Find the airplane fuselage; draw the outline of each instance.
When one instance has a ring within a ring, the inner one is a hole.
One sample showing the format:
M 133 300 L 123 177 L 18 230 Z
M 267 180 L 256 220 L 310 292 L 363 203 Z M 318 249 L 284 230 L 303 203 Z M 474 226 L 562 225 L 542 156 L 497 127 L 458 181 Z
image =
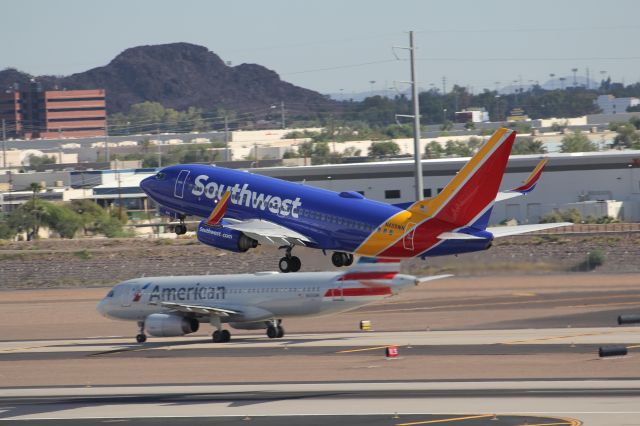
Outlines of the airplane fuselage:
M 116 319 L 142 321 L 151 314 L 172 312 L 172 308 L 163 306 L 164 303 L 199 306 L 212 306 L 236 311 L 240 313 L 221 317 L 221 322 L 242 323 L 267 321 L 272 318 L 283 318 L 331 314 L 350 310 L 389 297 L 403 289 L 416 283 L 415 277 L 401 274 L 368 272 L 359 273 L 329 272 L 314 272 L 294 274 L 268 272 L 253 274 L 139 278 L 126 281 L 115 286 L 109 294 L 98 304 L 98 311 L 105 316 Z M 201 322 L 209 321 L 205 316 L 197 316 Z

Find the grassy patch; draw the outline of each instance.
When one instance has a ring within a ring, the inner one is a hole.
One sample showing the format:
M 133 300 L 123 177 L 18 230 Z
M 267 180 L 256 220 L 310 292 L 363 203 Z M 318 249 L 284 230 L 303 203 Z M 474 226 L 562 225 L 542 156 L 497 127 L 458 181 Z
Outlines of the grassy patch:
M 82 249 L 84 250 L 77 251 L 72 254 L 80 259 L 84 260 L 88 260 L 92 258 L 94 256 L 86 249 Z

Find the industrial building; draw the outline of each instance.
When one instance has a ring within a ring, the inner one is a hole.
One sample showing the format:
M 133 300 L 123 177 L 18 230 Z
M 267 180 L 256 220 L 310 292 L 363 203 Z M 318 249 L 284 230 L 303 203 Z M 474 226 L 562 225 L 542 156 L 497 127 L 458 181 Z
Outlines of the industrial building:
M 33 81 L 26 90 L 15 89 L 4 93 L 0 93 L 0 120 L 4 120 L 7 138 L 34 139 L 104 136 L 106 124 L 106 110 L 105 93 L 104 89 L 86 90 L 65 90 L 45 91 L 37 82 Z
M 597 217 L 608 216 L 630 222 L 640 222 L 640 151 L 609 151 L 577 154 L 547 154 L 549 161 L 537 189 L 528 195 L 496 203 L 490 222 L 494 224 L 507 220 L 515 219 L 519 223 L 537 223 L 542 216 L 555 210 L 578 209 L 584 217 L 589 216 Z M 412 201 L 414 196 L 413 161 L 389 161 L 384 162 L 294 167 L 278 167 L 249 169 L 251 172 L 337 191 L 351 190 L 360 192 L 368 198 L 392 204 Z M 76 197 L 93 199 L 104 206 L 122 205 L 127 207 L 134 217 L 150 217 L 148 209 L 155 208 L 138 186 L 142 179 L 155 173 L 151 168 L 122 170 L 55 172 L 71 174 L 68 180 L 57 174 L 55 180 L 67 182 L 71 189 L 82 190 L 72 193 Z M 435 196 L 451 180 L 469 158 L 450 158 L 446 159 L 423 160 L 424 197 Z M 520 186 L 543 156 L 538 155 L 512 156 L 509 162 L 502 184 L 503 190 Z M 20 174 L 23 189 L 14 184 L 13 190 L 25 190 L 29 174 Z M 36 182 L 46 181 L 42 173 L 33 173 Z M 0 184 L 7 181 L 0 176 Z

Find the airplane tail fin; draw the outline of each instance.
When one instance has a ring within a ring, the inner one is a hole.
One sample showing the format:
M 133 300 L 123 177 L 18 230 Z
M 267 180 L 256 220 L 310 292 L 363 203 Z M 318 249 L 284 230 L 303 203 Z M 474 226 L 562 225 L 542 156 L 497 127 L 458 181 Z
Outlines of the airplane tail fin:
M 476 225 L 480 229 L 486 228 L 489 215 L 500 186 L 507 164 L 515 138 L 515 131 L 500 127 L 491 137 L 444 188 L 440 193 L 433 198 L 419 201 L 412 204 L 407 210 L 417 218 L 433 218 L 460 227 Z

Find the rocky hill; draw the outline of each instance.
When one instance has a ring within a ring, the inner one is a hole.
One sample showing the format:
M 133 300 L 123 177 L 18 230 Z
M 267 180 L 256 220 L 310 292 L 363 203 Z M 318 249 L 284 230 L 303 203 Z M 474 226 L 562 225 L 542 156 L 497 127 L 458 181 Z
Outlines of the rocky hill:
M 127 112 L 131 104 L 147 101 L 160 102 L 163 106 L 181 110 L 193 106 L 209 110 L 221 107 L 235 111 L 248 111 L 263 110 L 282 101 L 295 107 L 295 111 L 306 112 L 333 109 L 334 103 L 319 93 L 295 86 L 280 79 L 278 74 L 262 66 L 254 64 L 243 64 L 233 67 L 226 65 L 222 59 L 205 47 L 186 43 L 174 43 L 162 45 L 141 46 L 128 49 L 117 56 L 107 65 L 68 76 L 33 76 L 10 68 L 0 71 L 0 88 L 6 89 L 17 83 L 25 88 L 32 77 L 41 83 L 44 89 L 80 89 L 103 88 L 107 90 L 108 112 Z

